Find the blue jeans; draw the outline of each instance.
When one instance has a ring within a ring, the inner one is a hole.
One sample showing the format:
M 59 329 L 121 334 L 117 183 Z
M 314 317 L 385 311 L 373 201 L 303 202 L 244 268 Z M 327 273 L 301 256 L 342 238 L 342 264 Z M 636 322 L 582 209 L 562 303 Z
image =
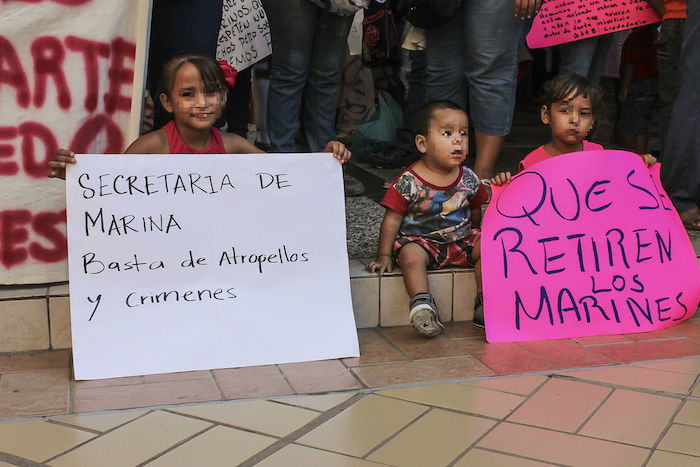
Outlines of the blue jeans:
M 561 74 L 568 73 L 574 73 L 586 77 L 592 84 L 599 84 L 603 72 L 608 51 L 612 43 L 613 34 L 606 34 L 559 45 L 560 58 L 559 71 Z
M 335 139 L 335 121 L 339 80 L 352 16 L 339 16 L 330 14 L 308 0 L 262 0 L 269 20 L 272 46 L 271 68 L 267 112 L 267 126 L 272 152 L 295 152 L 294 133 L 300 118 L 310 152 L 321 151 L 329 141 Z
M 515 102 L 518 66 L 518 54 L 532 21 L 514 17 L 513 0 L 469 0 L 463 3 L 462 10 L 441 27 L 426 30 L 427 91 L 426 100 L 446 99 L 466 107 L 467 94 L 469 101 L 469 112 L 472 124 L 477 131 L 492 136 L 505 136 L 510 132 Z
M 700 92 L 698 88 L 700 81 L 700 13 L 700 0 L 687 0 L 687 14 L 679 63 L 680 89 L 673 108 L 661 169 L 663 186 L 678 211 L 681 212 L 700 207 Z
M 685 19 L 677 19 L 667 19 L 662 22 L 661 29 L 657 43 L 658 50 L 657 54 L 659 89 L 659 110 L 658 115 L 659 135 L 661 140 L 662 158 L 666 142 L 673 106 L 679 92 L 679 78 L 680 74 L 678 68 L 682 44 Z

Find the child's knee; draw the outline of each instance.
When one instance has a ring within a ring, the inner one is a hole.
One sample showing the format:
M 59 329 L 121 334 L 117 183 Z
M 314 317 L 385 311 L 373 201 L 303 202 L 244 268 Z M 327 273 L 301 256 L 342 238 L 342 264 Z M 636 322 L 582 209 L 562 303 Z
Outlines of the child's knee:
M 429 257 L 426 251 L 420 246 L 414 243 L 408 243 L 399 250 L 398 258 L 398 262 L 402 269 L 405 269 L 419 266 L 424 267 L 428 266 Z

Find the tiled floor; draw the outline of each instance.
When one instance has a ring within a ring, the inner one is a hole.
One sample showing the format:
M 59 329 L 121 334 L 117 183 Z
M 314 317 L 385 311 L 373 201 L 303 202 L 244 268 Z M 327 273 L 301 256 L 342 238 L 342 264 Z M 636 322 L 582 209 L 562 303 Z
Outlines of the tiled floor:
M 618 466 L 700 466 L 700 317 L 695 317 L 674 327 L 651 333 L 522 343 L 486 344 L 482 331 L 466 323 L 450 324 L 444 334 L 428 341 L 406 327 L 359 330 L 361 358 L 77 382 L 70 379 L 70 353 L 52 352 L 0 356 L 0 449 L 0 466 L 45 464 L 55 466 L 205 465 L 320 466 L 330 465 L 507 466 L 565 465 Z

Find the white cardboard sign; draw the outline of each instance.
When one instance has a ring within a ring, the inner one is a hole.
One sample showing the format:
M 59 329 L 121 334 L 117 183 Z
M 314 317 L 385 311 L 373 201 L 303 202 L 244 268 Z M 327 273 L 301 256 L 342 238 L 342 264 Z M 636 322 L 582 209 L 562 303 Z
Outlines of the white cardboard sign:
M 227 61 L 236 70 L 241 71 L 270 55 L 272 51 L 269 23 L 266 13 L 263 8 L 261 0 L 224 0 L 222 6 L 222 22 L 219 31 L 216 58 Z
M 246 155 L 79 155 L 77 165 L 69 167 L 66 179 L 71 313 L 75 379 L 80 380 L 204 369 L 261 365 L 360 356 L 351 301 L 346 243 L 342 170 L 330 153 L 317 154 Z

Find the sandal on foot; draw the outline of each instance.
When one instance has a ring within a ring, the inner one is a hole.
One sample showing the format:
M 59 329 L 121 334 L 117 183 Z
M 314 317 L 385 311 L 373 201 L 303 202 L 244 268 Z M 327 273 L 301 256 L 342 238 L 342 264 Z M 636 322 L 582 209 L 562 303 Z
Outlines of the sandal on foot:
M 700 211 L 697 207 L 689 210 L 685 211 L 679 213 L 679 216 L 685 228 L 689 230 L 700 230 Z

